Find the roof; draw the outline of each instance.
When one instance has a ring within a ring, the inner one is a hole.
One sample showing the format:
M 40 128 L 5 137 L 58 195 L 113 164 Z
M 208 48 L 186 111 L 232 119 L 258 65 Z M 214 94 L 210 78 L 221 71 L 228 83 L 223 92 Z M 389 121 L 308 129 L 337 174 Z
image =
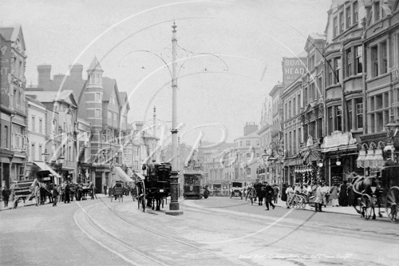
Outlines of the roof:
M 259 138 L 258 131 L 258 130 L 256 131 L 251 133 L 245 136 L 240 137 L 234 140 L 244 139 L 251 138 Z
M 25 41 L 23 35 L 22 28 L 20 24 L 16 24 L 13 26 L 0 28 L 0 33 L 6 41 L 16 42 L 18 35 L 21 35 L 21 39 L 20 39 L 25 50 Z
M 120 103 L 121 107 L 123 108 L 126 103 L 126 109 L 129 110 L 130 110 L 130 105 L 129 105 L 127 92 L 119 92 L 119 97 L 121 102 Z
M 12 36 L 12 34 L 14 30 L 14 28 L 12 27 L 7 27 L 3 28 L 0 28 L 0 33 L 6 41 L 10 41 Z
M 270 91 L 269 96 L 274 96 L 279 90 L 280 89 L 283 87 L 281 83 L 279 82 L 278 84 L 274 86 L 272 90 Z
M 31 97 L 27 96 L 26 95 L 26 100 L 27 100 L 36 104 L 42 107 L 46 108 L 45 105 L 44 105 L 39 101 Z
M 39 101 L 43 103 L 53 102 L 57 100 L 65 101 L 76 106 L 76 98 L 72 90 L 64 90 L 66 91 L 61 91 L 60 93 L 57 91 L 30 91 L 31 94 L 36 96 L 37 101 Z M 71 94 L 73 98 L 73 102 L 70 102 L 69 98 L 70 96 Z
M 86 70 L 89 72 L 95 71 L 99 71 L 104 72 L 97 58 L 98 57 L 94 57 L 94 58 L 91 63 L 88 69 Z

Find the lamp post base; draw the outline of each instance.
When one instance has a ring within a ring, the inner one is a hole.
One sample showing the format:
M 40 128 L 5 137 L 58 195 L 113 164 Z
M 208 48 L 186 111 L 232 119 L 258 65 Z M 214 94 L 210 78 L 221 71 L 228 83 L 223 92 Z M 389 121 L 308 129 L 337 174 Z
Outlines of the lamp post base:
M 176 216 L 183 215 L 183 211 L 175 210 L 177 211 L 166 211 L 165 214 L 167 215 Z

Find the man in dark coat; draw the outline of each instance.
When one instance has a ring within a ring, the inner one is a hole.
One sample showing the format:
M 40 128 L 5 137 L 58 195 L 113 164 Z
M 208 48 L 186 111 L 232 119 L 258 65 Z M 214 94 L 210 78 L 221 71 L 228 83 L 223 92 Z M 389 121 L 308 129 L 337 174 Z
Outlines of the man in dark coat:
M 269 203 L 273 208 L 274 210 L 275 206 L 272 201 L 273 201 L 274 190 L 266 181 L 265 188 L 265 198 L 266 210 L 269 210 Z
M 5 208 L 8 207 L 9 198 L 10 194 L 10 190 L 6 187 L 5 186 L 2 190 L 2 195 L 4 203 L 4 206 Z
M 287 197 L 286 190 L 288 186 L 285 182 L 282 187 L 281 198 L 282 201 L 287 201 Z
M 64 192 L 65 194 L 64 199 L 64 203 L 70 203 L 70 186 L 68 180 L 67 183 L 66 183 Z
M 258 182 L 254 184 L 254 187 L 256 191 L 258 199 L 258 205 L 260 205 L 261 207 L 263 200 L 262 185 L 260 182 Z
M 59 194 L 57 185 L 54 185 L 52 189 L 52 195 L 53 207 L 58 205 L 57 204 Z
M 347 192 L 348 188 L 347 185 L 347 181 L 344 181 L 342 185 L 340 186 L 339 195 L 339 205 L 342 206 L 348 206 L 348 196 Z

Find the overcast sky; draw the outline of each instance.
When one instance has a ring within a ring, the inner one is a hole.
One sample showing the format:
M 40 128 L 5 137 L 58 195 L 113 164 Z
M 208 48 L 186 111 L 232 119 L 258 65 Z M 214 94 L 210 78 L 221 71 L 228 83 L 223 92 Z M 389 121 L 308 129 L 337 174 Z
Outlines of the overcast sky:
M 22 25 L 28 55 L 26 74 L 28 84 L 37 84 L 37 64 L 52 64 L 52 74 L 66 73 L 70 64 L 77 63 L 83 64 L 86 71 L 94 56 L 98 58 L 106 76 L 117 80 L 119 90 L 128 92 L 130 99 L 130 121 L 152 120 L 152 107 L 157 106 L 157 118 L 162 121 L 171 121 L 172 98 L 170 84 L 171 76 L 163 61 L 156 56 L 162 57 L 165 62 L 171 62 L 171 41 L 173 20 L 177 26 L 179 73 L 177 101 L 178 122 L 186 124 L 181 133 L 197 126 L 216 123 L 226 127 L 229 142 L 243 135 L 243 128 L 246 122 L 260 123 L 262 103 L 273 86 L 282 79 L 281 61 L 283 56 L 293 56 L 303 53 L 306 39 L 310 33 L 324 33 L 327 21 L 327 12 L 331 4 L 330 0 L 263 0 L 219 1 L 125 0 L 121 1 L 91 0 L 59 0 L 37 1 L 1 0 L 0 15 L 0 26 L 8 26 L 17 23 Z M 220 130 L 215 128 L 202 128 L 205 140 L 214 141 L 220 139 Z M 196 132 L 185 134 L 183 140 L 189 144 L 195 140 Z

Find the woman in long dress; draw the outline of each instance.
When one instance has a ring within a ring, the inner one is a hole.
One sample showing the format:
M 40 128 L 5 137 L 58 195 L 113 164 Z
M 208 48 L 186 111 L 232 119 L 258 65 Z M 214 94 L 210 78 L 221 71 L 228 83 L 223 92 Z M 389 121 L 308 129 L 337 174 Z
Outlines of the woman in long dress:
M 319 181 L 317 184 L 315 195 L 315 211 L 318 212 L 322 212 L 323 198 L 324 195 L 323 194 L 321 184 Z
M 330 192 L 330 196 L 331 202 L 332 207 L 338 207 L 338 189 L 336 185 L 334 184 L 331 188 Z

